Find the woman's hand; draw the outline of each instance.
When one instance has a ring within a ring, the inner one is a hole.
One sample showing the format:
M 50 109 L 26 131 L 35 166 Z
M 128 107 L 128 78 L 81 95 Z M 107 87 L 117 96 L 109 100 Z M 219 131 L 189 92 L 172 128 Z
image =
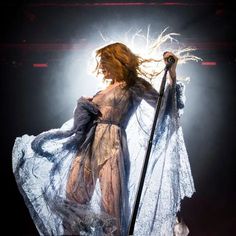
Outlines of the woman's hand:
M 177 81 L 176 80 L 176 70 L 178 59 L 172 52 L 168 52 L 168 51 L 164 53 L 163 56 L 164 61 L 167 66 L 168 63 L 167 58 L 171 56 L 175 59 L 175 61 L 171 66 L 169 70 L 169 76 L 170 74 L 169 82 L 172 86 L 173 82 Z

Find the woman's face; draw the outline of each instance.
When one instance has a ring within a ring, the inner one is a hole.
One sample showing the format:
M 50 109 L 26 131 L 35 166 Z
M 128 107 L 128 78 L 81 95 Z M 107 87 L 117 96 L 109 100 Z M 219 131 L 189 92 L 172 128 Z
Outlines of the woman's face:
M 104 76 L 104 79 L 113 79 L 111 77 L 111 73 L 110 73 L 108 68 L 106 64 L 104 59 L 101 57 L 100 64 L 100 68 Z
M 101 65 L 101 69 L 104 77 L 104 79 L 111 79 L 110 73 L 106 67 Z

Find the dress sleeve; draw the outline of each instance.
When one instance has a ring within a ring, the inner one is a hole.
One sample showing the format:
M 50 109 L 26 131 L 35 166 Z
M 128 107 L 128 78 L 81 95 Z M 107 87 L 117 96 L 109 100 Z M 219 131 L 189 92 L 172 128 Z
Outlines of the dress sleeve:
M 176 85 L 176 93 L 177 103 L 177 107 L 180 111 L 181 110 L 184 108 L 186 99 L 185 94 L 185 85 L 182 83 L 181 82 L 177 82 Z
M 168 103 L 167 101 L 167 106 L 170 106 L 174 102 L 176 105 L 178 111 L 182 116 L 184 106 L 185 104 L 185 86 L 182 82 L 176 81 L 175 83 L 171 85 L 167 84 L 165 91 L 165 95 L 163 95 L 167 97 Z M 147 81 L 141 78 L 139 78 L 139 80 L 135 89 L 135 93 L 136 97 L 140 100 L 144 99 L 148 104 L 155 108 L 159 97 L 159 92 Z
M 177 113 L 178 113 L 179 118 L 183 113 L 183 112 L 185 104 L 185 99 L 186 101 L 185 94 L 185 86 L 182 82 L 178 81 L 175 81 L 174 84 L 170 85 L 168 85 L 166 91 L 169 90 L 166 95 L 167 97 L 167 107 L 169 107 L 169 108 L 173 106 L 175 107 L 174 111 Z

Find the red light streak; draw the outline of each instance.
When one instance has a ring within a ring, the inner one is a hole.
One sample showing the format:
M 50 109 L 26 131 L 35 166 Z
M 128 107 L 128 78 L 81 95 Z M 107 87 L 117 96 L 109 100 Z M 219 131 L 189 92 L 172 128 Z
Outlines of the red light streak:
M 200 6 L 211 5 L 212 3 L 199 2 L 193 3 L 173 2 L 175 1 L 165 2 L 154 2 L 156 1 L 151 2 L 147 2 L 143 1 L 144 2 L 105 2 L 85 3 L 59 3 L 55 2 L 41 3 L 36 3 L 28 4 L 29 7 L 98 7 L 117 6 L 176 6 L 193 7 Z
M 204 61 L 206 62 L 202 62 L 201 65 L 206 66 L 216 66 L 217 63 L 212 61 Z
M 44 63 L 37 63 L 33 64 L 33 67 L 38 68 L 43 68 L 48 67 L 48 64 Z

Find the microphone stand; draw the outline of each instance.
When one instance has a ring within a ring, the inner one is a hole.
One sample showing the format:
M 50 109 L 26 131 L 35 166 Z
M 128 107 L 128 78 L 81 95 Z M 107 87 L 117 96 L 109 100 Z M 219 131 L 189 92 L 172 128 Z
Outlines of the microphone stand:
M 129 227 L 128 235 L 133 235 L 136 219 L 140 202 L 143 186 L 147 169 L 149 159 L 151 151 L 153 139 L 155 131 L 156 125 L 160 110 L 162 102 L 162 98 L 163 98 L 166 81 L 166 77 L 167 73 L 171 66 L 175 61 L 174 57 L 170 55 L 167 59 L 167 63 L 160 88 L 160 91 L 155 114 L 153 123 L 146 153 L 144 163 L 142 168 L 140 180 L 139 181 L 138 190 L 136 194 L 135 204 L 133 210 L 131 219 Z

